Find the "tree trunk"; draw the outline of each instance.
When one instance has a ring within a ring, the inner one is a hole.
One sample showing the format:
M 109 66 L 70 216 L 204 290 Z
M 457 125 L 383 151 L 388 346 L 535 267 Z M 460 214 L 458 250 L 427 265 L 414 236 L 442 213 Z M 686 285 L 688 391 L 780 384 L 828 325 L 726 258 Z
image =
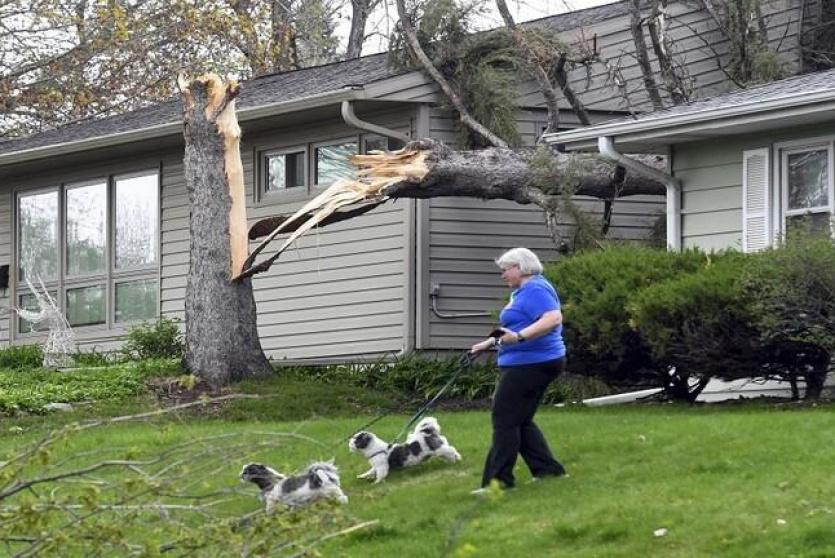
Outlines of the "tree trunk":
M 234 269 L 239 269 L 247 251 L 246 218 L 243 212 L 243 175 L 239 147 L 240 128 L 237 123 L 233 100 L 239 90 L 236 83 L 224 83 L 215 75 L 206 75 L 188 83 L 180 79 L 180 88 L 183 95 L 185 151 L 184 172 L 190 207 L 190 257 L 185 300 L 186 348 L 184 359 L 188 370 L 216 387 L 246 378 L 272 375 L 272 369 L 261 347 L 256 325 L 256 308 L 250 279 L 230 282 Z
M 365 37 L 365 29 L 371 8 L 372 0 L 351 0 L 352 13 L 350 29 L 346 53 L 346 57 L 348 60 L 361 57 L 363 44 Z

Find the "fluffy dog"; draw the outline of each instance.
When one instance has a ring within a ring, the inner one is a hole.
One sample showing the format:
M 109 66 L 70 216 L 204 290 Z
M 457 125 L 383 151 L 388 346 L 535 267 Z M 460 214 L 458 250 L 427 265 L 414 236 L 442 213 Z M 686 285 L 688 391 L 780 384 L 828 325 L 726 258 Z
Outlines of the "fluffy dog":
M 277 502 L 291 508 L 307 504 L 316 500 L 328 498 L 337 500 L 341 503 L 347 503 L 348 499 L 341 489 L 338 471 L 332 461 L 313 463 L 298 475 L 286 476 L 271 468 L 259 463 L 251 463 L 244 466 L 240 474 L 240 480 L 255 483 L 261 491 L 260 498 L 265 502 L 267 512 L 272 512 Z
M 376 484 L 383 481 L 390 471 L 412 466 L 423 462 L 432 457 L 440 457 L 451 462 L 459 461 L 461 457 L 454 447 L 450 445 L 445 437 L 440 434 L 441 430 L 437 420 L 432 417 L 426 417 L 420 421 L 403 444 L 387 444 L 372 433 L 363 431 L 356 434 L 349 440 L 349 450 L 361 454 L 368 459 L 371 467 L 368 471 L 358 476 L 358 478 L 373 478 Z

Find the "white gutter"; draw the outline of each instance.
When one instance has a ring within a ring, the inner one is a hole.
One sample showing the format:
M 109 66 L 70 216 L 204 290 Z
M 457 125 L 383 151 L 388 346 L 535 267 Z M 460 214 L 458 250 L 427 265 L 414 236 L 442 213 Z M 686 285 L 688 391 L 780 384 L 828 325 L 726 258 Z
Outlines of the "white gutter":
M 32 148 L 0 155 L 0 166 L 21 162 L 62 155 L 74 152 L 107 147 L 182 133 L 182 120 L 145 127 L 140 129 Z M 360 88 L 352 87 L 309 96 L 289 101 L 277 102 L 238 110 L 238 120 L 242 122 L 333 104 L 346 100 L 357 100 L 365 98 L 365 92 Z
M 409 142 L 411 138 L 409 136 L 395 130 L 391 129 L 359 119 L 354 112 L 353 105 L 351 100 L 343 100 L 341 104 L 341 113 L 344 120 L 348 125 L 358 129 L 378 134 L 383 136 L 401 140 L 405 143 Z
M 569 144 L 592 140 L 602 136 L 617 136 L 621 138 L 626 135 L 643 133 L 642 139 L 666 136 L 670 129 L 690 126 L 689 131 L 697 131 L 701 129 L 709 129 L 716 126 L 716 121 L 746 117 L 756 121 L 758 115 L 763 119 L 768 119 L 773 112 L 789 109 L 793 115 L 823 110 L 819 105 L 828 103 L 827 110 L 835 107 L 835 93 L 832 89 L 812 92 L 801 92 L 766 101 L 758 100 L 727 107 L 707 107 L 686 113 L 649 115 L 633 121 L 623 119 L 569 131 L 545 135 L 546 143 Z
M 680 209 L 681 187 L 679 180 L 671 175 L 632 159 L 616 151 L 614 139 L 608 136 L 600 136 L 598 140 L 598 150 L 604 156 L 614 161 L 628 170 L 663 183 L 666 187 L 666 198 L 667 246 L 668 250 L 676 252 L 681 250 L 681 226 Z

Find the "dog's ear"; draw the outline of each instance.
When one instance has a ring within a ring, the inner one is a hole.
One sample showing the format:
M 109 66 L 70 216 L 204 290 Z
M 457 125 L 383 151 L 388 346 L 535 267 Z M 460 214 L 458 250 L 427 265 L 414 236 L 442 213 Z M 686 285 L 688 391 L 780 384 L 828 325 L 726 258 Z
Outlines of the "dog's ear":
M 367 432 L 358 432 L 354 437 L 354 446 L 359 449 L 364 449 L 368 447 L 372 440 L 371 435 Z

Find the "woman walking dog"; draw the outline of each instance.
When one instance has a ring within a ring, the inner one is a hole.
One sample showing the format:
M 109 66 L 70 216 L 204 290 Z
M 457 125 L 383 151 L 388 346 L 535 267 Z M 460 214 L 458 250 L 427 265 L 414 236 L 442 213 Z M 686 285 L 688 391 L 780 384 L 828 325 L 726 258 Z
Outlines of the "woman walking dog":
M 476 353 L 495 347 L 498 351 L 499 378 L 492 406 L 492 446 L 487 456 L 482 481 L 482 488 L 473 492 L 480 493 L 495 479 L 506 489 L 515 485 L 513 469 L 519 453 L 536 479 L 567 474 L 564 467 L 554 458 L 542 433 L 533 421 L 534 415 L 548 385 L 564 371 L 566 363 L 566 350 L 562 335 L 562 317 L 558 295 L 551 283 L 542 276 L 543 267 L 538 257 L 527 248 L 515 248 L 506 252 L 496 260 L 504 281 L 513 290 L 509 301 L 500 314 L 501 330 L 483 341 L 472 346 L 471 352 Z

